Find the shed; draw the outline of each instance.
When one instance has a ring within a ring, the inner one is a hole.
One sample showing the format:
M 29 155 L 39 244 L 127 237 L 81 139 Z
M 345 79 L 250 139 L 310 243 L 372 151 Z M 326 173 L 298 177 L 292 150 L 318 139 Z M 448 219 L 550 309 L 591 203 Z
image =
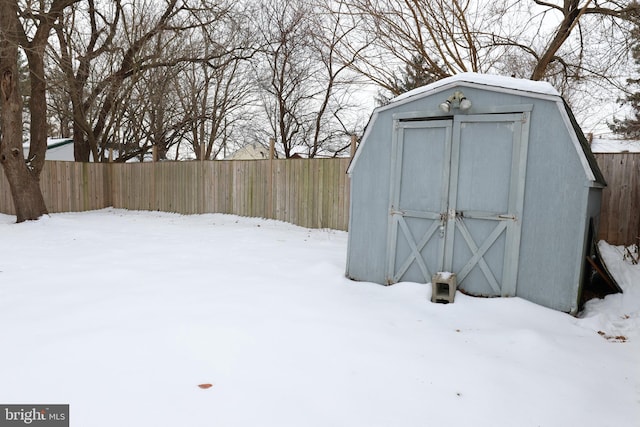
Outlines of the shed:
M 591 249 L 600 210 L 601 190 L 606 184 L 588 144 L 569 107 L 549 83 L 466 72 L 405 93 L 374 111 L 361 142 L 348 170 L 351 180 L 351 201 L 346 276 L 352 279 L 387 285 L 402 281 L 428 283 L 436 272 L 456 273 L 459 289 L 469 294 L 481 296 L 517 296 L 554 309 L 574 313 L 578 310 L 586 259 Z

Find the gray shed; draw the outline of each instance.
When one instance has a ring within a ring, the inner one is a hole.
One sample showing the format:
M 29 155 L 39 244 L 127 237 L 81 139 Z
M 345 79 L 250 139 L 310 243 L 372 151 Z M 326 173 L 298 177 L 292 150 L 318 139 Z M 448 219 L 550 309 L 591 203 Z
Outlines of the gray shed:
M 388 285 L 402 281 L 428 283 L 436 272 L 456 272 L 459 289 L 477 296 L 517 296 L 554 309 L 574 313 L 578 310 L 586 257 L 589 253 L 600 210 L 601 190 L 606 184 L 585 138 L 569 108 L 555 89 L 549 83 L 470 73 L 463 73 L 406 93 L 374 111 L 348 172 L 351 179 L 351 202 L 346 275 L 351 279 Z

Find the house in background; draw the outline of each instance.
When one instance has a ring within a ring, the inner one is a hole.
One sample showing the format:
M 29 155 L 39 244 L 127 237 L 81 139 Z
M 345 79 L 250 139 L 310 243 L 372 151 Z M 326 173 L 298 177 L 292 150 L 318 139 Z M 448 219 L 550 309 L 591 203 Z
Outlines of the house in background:
M 237 150 L 233 153 L 225 157 L 224 160 L 262 160 L 269 159 L 269 150 L 268 148 L 256 143 L 254 143 L 245 146 Z
M 47 141 L 47 149 L 45 157 L 45 160 L 68 161 L 74 161 L 74 147 L 72 138 L 49 138 Z M 23 144 L 23 150 L 25 158 L 26 159 L 28 155 L 30 146 L 28 141 Z
M 640 153 L 640 141 L 634 140 L 628 140 L 600 137 L 596 137 L 590 140 L 590 147 L 593 153 L 622 153 L 626 152 L 633 153 Z

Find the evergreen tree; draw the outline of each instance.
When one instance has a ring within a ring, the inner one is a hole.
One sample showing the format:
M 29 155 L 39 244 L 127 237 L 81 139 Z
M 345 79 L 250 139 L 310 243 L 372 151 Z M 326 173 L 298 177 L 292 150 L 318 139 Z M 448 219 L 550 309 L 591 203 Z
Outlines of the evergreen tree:
M 630 93 L 621 101 L 622 105 L 628 105 L 632 110 L 631 115 L 622 119 L 614 118 L 612 123 L 608 124 L 609 128 L 615 133 L 623 136 L 627 139 L 640 139 L 640 78 L 626 79 L 630 88 L 636 88 L 636 91 Z M 634 41 L 631 52 L 635 63 L 640 67 L 640 27 L 636 27 L 632 34 Z
M 378 103 L 382 105 L 387 103 L 391 98 L 414 89 L 434 82 L 442 78 L 442 75 L 437 75 L 429 71 L 430 68 L 426 62 L 425 58 L 419 55 L 414 55 L 403 71 L 400 76 L 395 76 L 389 80 L 386 86 L 391 95 L 389 98 L 380 93 L 377 98 Z
M 394 88 L 394 94 L 398 95 L 411 90 L 434 82 L 441 78 L 428 71 L 428 67 L 424 57 L 416 55 L 412 57 L 411 62 L 405 66 L 405 70 L 402 76 L 391 83 Z

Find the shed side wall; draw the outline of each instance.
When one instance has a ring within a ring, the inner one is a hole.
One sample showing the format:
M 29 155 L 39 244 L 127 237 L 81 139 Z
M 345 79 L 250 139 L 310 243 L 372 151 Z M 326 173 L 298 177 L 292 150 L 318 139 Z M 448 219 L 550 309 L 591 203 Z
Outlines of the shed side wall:
M 389 193 L 390 179 L 392 124 L 391 114 L 385 113 L 374 122 L 368 138 L 366 149 L 360 154 L 360 158 L 351 174 L 351 199 L 348 252 L 346 275 L 354 280 L 374 282 L 384 284 L 385 280 L 387 236 Z
M 590 185 L 563 119 L 557 103 L 546 101 L 536 101 L 532 116 L 524 213 L 517 295 L 545 306 L 567 312 L 574 311 L 577 303 L 585 235 L 585 224 L 588 215 L 587 208 Z

